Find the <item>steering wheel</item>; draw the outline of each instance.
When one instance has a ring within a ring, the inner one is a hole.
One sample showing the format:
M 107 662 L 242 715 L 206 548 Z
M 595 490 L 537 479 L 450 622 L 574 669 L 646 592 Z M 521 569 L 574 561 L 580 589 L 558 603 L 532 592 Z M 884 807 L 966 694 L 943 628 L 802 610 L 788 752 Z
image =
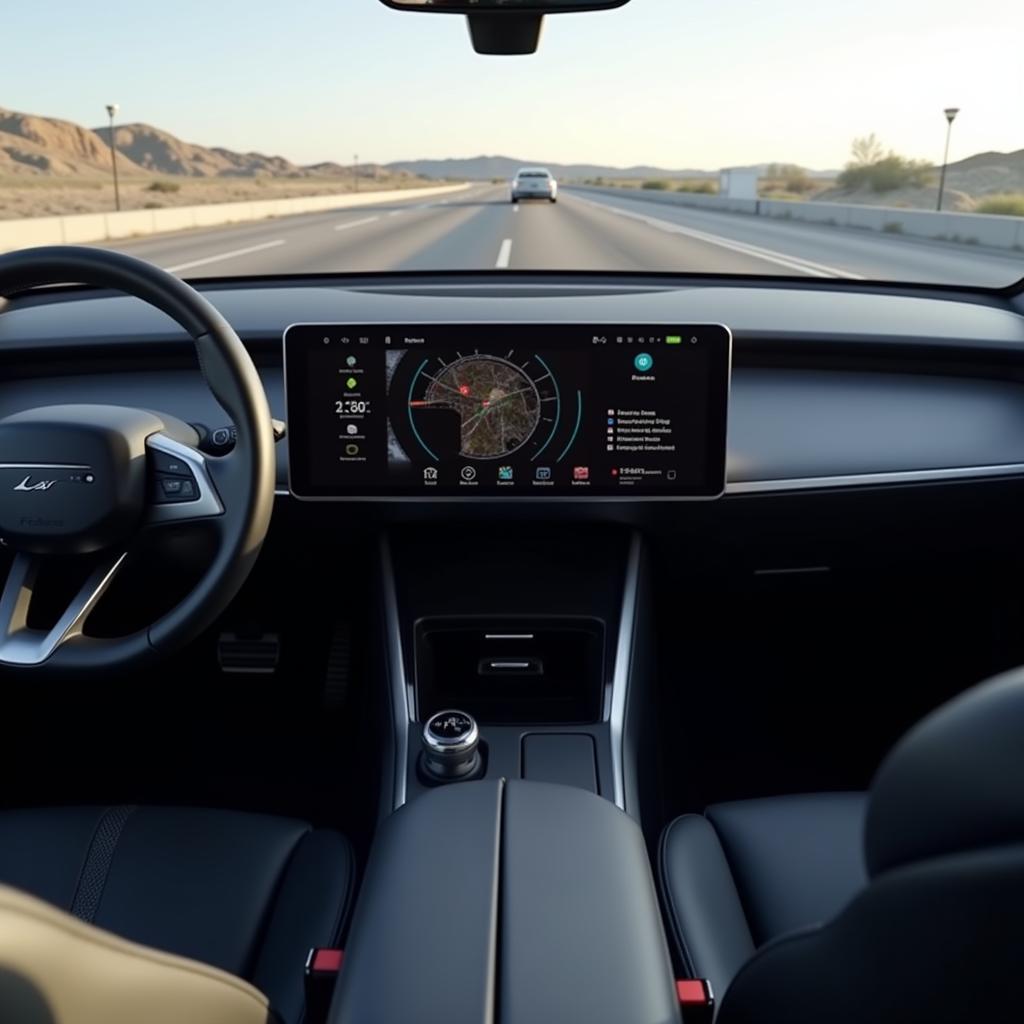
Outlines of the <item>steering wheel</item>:
M 0 421 L 0 538 L 16 554 L 0 597 L 0 666 L 75 670 L 123 667 L 178 647 L 212 623 L 238 591 L 255 562 L 270 523 L 275 487 L 274 433 L 267 398 L 251 358 L 231 326 L 209 302 L 181 280 L 145 262 L 117 252 L 72 246 L 31 249 L 0 256 L 0 298 L 41 285 L 76 283 L 109 288 L 133 295 L 168 314 L 192 337 L 205 383 L 237 429 L 237 444 L 229 454 L 212 458 L 198 449 L 198 431 L 177 418 L 154 411 L 103 405 L 55 405 L 19 412 Z M 121 638 L 103 639 L 86 636 L 85 623 L 126 560 L 133 542 L 144 532 L 200 519 L 212 524 L 216 551 L 193 589 L 177 605 L 147 627 Z M 33 591 L 46 560 L 71 556 L 89 560 L 87 579 L 52 626 L 32 629 Z

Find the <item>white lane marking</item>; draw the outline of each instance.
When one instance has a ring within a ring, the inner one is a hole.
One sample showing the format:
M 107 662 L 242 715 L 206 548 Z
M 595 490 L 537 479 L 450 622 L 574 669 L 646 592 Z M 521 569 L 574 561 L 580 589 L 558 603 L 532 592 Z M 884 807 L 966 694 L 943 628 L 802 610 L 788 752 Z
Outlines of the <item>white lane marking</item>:
M 335 225 L 334 230 L 339 231 L 345 230 L 373 222 L 379 219 L 379 216 L 372 216 L 355 221 L 347 222 L 343 222 Z
M 507 238 L 502 241 L 497 259 L 495 265 L 496 269 L 504 269 L 509 267 L 512 245 L 512 240 Z
M 164 268 L 168 273 L 175 273 L 216 262 L 230 259 L 280 246 L 285 244 L 284 238 L 273 241 L 227 252 L 170 267 Z
M 518 204 L 514 204 L 513 207 L 513 213 L 517 214 L 520 212 L 520 208 Z
M 656 218 L 574 196 L 574 200 L 621 216 L 640 221 L 660 230 L 683 235 L 743 254 L 801 272 L 810 276 L 864 280 L 863 275 L 819 263 L 750 244 L 739 242 Z

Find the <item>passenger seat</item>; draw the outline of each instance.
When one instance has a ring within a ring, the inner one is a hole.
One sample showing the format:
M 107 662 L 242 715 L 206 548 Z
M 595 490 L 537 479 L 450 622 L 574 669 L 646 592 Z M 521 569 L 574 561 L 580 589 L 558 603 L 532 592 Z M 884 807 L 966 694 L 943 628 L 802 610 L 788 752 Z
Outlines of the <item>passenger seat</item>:
M 718 1004 L 717 1024 L 785 1021 L 789 1024 L 846 1024 L 1020 1019 L 1020 971 L 1024 965 L 1019 926 L 1024 910 L 1024 670 L 1016 670 L 965 693 L 931 714 L 905 736 L 883 762 L 868 794 L 824 794 L 724 804 L 674 821 L 662 836 L 659 865 L 664 899 L 682 963 L 692 976 L 710 979 Z

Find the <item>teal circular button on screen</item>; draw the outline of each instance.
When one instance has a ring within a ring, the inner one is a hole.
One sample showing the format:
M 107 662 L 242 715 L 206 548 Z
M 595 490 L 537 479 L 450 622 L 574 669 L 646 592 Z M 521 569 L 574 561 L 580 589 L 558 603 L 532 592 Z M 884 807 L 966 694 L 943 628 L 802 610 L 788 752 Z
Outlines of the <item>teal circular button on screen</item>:
M 636 356 L 634 360 L 635 369 L 641 372 L 649 372 L 653 367 L 653 358 L 650 354 L 642 353 Z

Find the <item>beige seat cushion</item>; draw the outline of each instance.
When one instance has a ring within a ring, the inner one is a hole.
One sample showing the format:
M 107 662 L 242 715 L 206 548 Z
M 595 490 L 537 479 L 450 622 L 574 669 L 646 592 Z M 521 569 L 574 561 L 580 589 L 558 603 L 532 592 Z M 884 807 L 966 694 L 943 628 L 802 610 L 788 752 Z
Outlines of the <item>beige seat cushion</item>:
M 84 923 L 46 903 L 6 886 L 0 886 L 0 970 L 7 980 L 0 976 L 0 1022 L 11 1019 L 4 1011 L 4 991 L 24 990 L 26 981 L 47 1004 L 53 1024 L 265 1024 L 272 1019 L 266 997 L 248 983 L 213 967 L 129 942 L 110 933 Z

